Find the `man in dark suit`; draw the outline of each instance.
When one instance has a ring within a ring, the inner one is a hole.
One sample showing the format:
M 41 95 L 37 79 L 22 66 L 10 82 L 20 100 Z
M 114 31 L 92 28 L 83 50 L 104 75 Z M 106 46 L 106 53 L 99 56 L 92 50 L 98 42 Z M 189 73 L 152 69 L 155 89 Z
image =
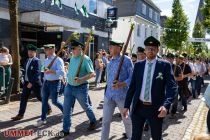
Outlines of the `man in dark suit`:
M 177 85 L 175 81 L 170 63 L 163 60 L 157 58 L 157 54 L 159 50 L 160 41 L 151 36 L 146 39 L 144 43 L 146 47 L 145 48 L 145 52 L 147 57 L 144 61 L 136 63 L 134 68 L 133 75 L 128 92 L 126 98 L 123 113 L 124 117 L 128 117 L 129 109 L 132 107 L 131 115 L 132 123 L 132 140 L 140 140 L 142 136 L 143 127 L 146 119 L 147 121 L 148 119 L 151 129 L 152 140 L 162 140 L 162 128 L 163 118 L 166 116 L 174 97 L 177 92 Z M 131 105 L 132 102 L 132 106 Z
M 21 96 L 20 107 L 19 112 L 17 116 L 10 118 L 15 121 L 18 120 L 22 119 L 24 116 L 24 115 L 26 108 L 29 96 L 30 96 L 32 90 L 36 96 L 39 101 L 41 101 L 42 100 L 41 95 L 41 61 L 36 57 L 36 53 L 37 47 L 31 44 L 29 44 L 27 45 L 28 53 L 28 57 L 29 57 L 26 63 L 25 68 L 25 73 L 23 89 Z M 52 113 L 51 108 L 48 103 L 48 113 Z

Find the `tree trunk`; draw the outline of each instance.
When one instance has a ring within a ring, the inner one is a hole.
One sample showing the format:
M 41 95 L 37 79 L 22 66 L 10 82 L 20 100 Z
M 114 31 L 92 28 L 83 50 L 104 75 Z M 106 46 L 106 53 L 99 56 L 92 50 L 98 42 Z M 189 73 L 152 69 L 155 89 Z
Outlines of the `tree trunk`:
M 9 0 L 9 8 L 10 20 L 11 38 L 11 52 L 13 60 L 12 71 L 12 75 L 14 78 L 15 79 L 13 87 L 13 93 L 19 93 L 20 89 L 20 65 L 19 48 L 19 40 L 18 23 L 18 8 L 19 0 Z

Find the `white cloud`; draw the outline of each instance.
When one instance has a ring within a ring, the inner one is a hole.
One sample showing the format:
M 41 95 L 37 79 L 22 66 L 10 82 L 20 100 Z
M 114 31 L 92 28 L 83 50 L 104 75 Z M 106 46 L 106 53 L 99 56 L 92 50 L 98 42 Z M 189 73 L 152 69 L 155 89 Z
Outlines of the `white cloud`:
M 170 1 L 172 0 L 153 0 L 154 3 L 159 4 L 165 3 Z
M 172 14 L 172 13 L 171 9 L 164 9 L 163 11 L 162 9 L 161 15 L 171 16 Z

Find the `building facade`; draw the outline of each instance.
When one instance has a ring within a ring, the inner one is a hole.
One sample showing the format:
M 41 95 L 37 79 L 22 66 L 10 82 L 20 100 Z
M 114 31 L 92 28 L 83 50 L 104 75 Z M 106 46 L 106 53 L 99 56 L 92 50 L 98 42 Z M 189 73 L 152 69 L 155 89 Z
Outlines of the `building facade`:
M 94 36 L 94 41 L 91 42 L 90 45 L 89 55 L 93 58 L 95 53 L 98 49 L 107 49 L 108 39 L 108 34 L 105 27 L 106 15 L 107 8 L 111 6 L 113 0 L 89 0 L 85 1 L 71 0 L 62 0 L 62 9 L 60 9 L 55 5 L 51 7 L 51 0 L 47 0 L 43 3 L 41 3 L 41 0 L 19 0 L 19 25 L 20 43 L 21 49 L 25 49 L 26 44 L 31 43 L 41 47 L 45 44 L 55 44 L 58 50 L 60 46 L 60 43 L 68 38 L 72 32 L 78 32 L 81 34 L 80 39 L 83 43 L 86 41 L 88 32 L 93 25 L 95 27 Z M 10 39 L 10 21 L 8 5 L 8 0 L 0 0 L 0 39 L 3 44 L 7 46 L 11 46 Z M 81 8 L 83 4 L 87 7 L 89 18 L 83 16 L 80 12 L 77 15 L 74 9 L 76 1 L 78 8 Z
M 118 13 L 119 17 L 118 22 L 118 27 L 115 29 L 113 29 L 112 39 L 119 39 L 123 41 L 126 41 L 130 27 L 131 23 L 135 23 L 135 28 L 131 38 L 131 40 L 128 47 L 130 52 L 135 53 L 137 49 L 138 46 L 144 47 L 144 39 L 151 35 L 158 39 L 160 39 L 160 14 L 161 10 L 150 0 L 134 0 L 130 1 L 126 0 L 115 0 L 112 4 L 118 8 Z
M 203 17 L 201 9 L 204 5 L 204 0 L 200 0 L 197 12 L 196 21 L 194 22 L 200 21 L 198 22 L 203 22 L 204 17 Z

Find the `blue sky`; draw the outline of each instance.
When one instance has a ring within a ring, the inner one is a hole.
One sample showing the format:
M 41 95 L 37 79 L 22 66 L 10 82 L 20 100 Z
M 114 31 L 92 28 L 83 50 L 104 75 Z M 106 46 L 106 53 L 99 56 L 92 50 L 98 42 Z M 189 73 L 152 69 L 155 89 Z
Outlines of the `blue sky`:
M 181 2 L 186 15 L 188 16 L 190 24 L 190 30 L 192 31 L 194 26 L 195 20 L 197 13 L 199 2 L 201 0 L 180 0 Z M 173 0 L 153 0 L 154 3 L 160 8 L 162 12 L 161 11 L 161 15 L 171 16 L 171 13 Z M 190 35 L 191 37 L 191 32 Z

